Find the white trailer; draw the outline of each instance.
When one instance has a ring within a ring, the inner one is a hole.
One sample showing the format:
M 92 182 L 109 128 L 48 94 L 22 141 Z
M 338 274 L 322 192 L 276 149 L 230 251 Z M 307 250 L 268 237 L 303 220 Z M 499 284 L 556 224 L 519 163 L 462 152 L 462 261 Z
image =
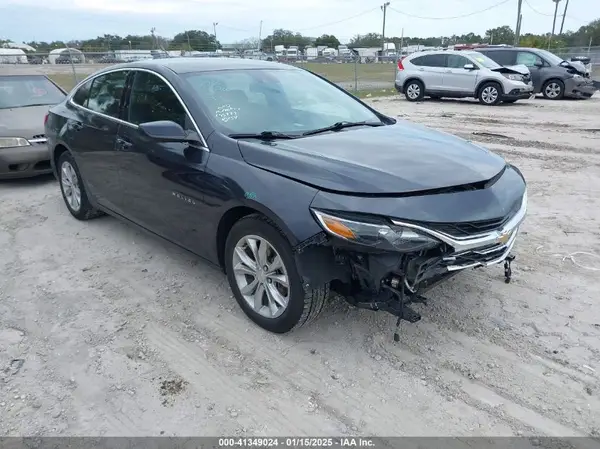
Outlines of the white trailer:
M 26 54 L 23 49 L 4 48 L 0 48 L 0 64 L 27 64 L 28 60 Z

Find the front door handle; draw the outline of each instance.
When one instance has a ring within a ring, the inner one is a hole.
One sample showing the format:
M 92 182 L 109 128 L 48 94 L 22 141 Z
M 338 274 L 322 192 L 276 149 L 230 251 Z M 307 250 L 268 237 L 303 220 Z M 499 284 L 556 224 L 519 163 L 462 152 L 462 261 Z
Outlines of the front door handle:
M 116 146 L 117 150 L 127 151 L 128 150 L 134 145 L 130 142 L 121 138 L 117 138 L 116 141 Z

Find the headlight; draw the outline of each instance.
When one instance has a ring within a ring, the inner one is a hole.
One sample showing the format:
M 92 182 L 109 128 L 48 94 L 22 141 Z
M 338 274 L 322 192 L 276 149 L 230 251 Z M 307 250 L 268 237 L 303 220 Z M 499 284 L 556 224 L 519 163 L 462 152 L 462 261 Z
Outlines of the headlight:
M 30 144 L 27 139 L 26 139 L 19 137 L 0 137 L 0 148 L 18 147 L 29 146 L 30 146 Z
M 332 235 L 354 243 L 370 247 L 393 251 L 410 252 L 418 251 L 435 247 L 441 243 L 437 240 L 431 237 L 418 233 L 411 229 L 398 226 L 389 226 L 383 223 L 370 223 L 351 220 L 332 215 L 313 209 L 312 210 L 318 221 L 325 231 Z
M 503 74 L 505 77 L 511 80 L 518 81 L 523 81 L 523 77 L 522 75 L 512 74 Z

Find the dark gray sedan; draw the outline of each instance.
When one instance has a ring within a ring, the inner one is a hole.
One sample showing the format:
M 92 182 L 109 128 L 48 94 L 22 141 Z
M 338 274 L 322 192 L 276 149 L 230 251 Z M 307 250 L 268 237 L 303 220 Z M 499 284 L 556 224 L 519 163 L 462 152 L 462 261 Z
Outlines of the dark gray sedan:
M 57 104 L 65 98 L 66 94 L 63 90 L 46 77 L 42 75 L 0 75 L 0 179 L 29 177 L 52 172 L 44 131 L 44 121 L 50 106 Z

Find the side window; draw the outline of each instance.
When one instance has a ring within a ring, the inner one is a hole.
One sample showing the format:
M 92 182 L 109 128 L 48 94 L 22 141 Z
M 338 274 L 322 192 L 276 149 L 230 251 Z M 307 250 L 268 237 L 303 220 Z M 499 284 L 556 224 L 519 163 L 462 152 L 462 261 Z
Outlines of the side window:
M 473 64 L 472 62 L 465 57 L 460 55 L 451 54 L 447 54 L 447 67 L 452 68 L 462 69 L 467 64 Z
M 97 77 L 93 81 L 90 91 L 87 108 L 93 111 L 101 113 L 112 117 L 119 118 L 119 112 L 121 99 L 125 85 L 125 82 L 128 72 L 124 71 L 118 71 Z
M 424 65 L 425 56 L 421 56 L 410 60 L 410 64 L 411 63 L 416 66 L 420 66 Z
M 542 64 L 543 62 L 541 58 L 533 53 L 529 52 L 521 51 L 517 53 L 516 64 L 522 64 L 528 67 L 533 67 L 537 64 Z
M 432 54 L 434 55 L 430 55 L 424 56 L 424 61 L 422 65 L 424 66 L 431 67 L 446 67 L 446 56 L 448 55 L 440 54 Z
M 73 96 L 72 99 L 73 102 L 79 105 L 87 107 L 87 103 L 93 79 L 82 85 Z
M 176 122 L 185 129 L 192 129 L 190 121 L 181 103 L 172 90 L 165 82 L 155 75 L 148 72 L 136 71 L 131 91 L 127 121 L 137 125 L 143 123 L 163 120 Z
M 515 65 L 515 52 L 508 51 L 502 50 L 496 51 L 491 51 L 484 54 L 497 63 L 504 66 L 508 66 Z

